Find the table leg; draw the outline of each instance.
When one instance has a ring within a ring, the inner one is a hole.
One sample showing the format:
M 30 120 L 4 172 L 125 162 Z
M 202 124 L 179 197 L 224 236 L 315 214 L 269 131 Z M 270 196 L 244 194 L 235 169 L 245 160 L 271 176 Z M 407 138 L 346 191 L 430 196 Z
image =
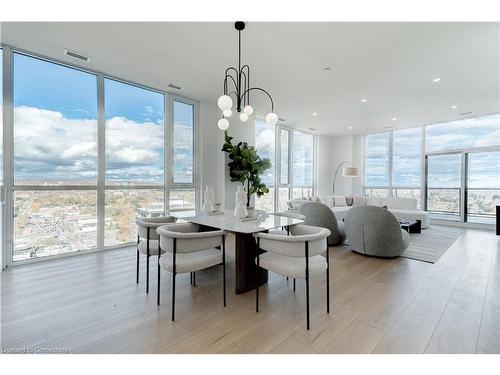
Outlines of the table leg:
M 235 278 L 236 290 L 236 294 L 239 294 L 247 292 L 256 288 L 255 258 L 258 250 L 255 239 L 252 234 L 235 233 L 236 240 L 235 247 L 235 269 L 236 273 Z M 261 269 L 259 275 L 259 286 L 265 284 L 268 279 L 268 271 L 264 269 Z

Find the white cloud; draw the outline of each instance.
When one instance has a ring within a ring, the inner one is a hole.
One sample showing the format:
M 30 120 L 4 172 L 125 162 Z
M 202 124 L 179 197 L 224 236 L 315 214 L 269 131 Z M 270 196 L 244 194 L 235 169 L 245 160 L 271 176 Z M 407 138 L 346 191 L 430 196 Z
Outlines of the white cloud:
M 88 178 L 95 179 L 97 174 L 97 121 L 93 119 L 67 119 L 60 112 L 22 106 L 14 108 L 15 128 L 14 132 L 16 171 L 21 172 L 28 178 L 69 178 L 73 179 Z M 161 179 L 163 158 L 162 153 L 164 139 L 163 127 L 152 122 L 138 123 L 122 117 L 115 117 L 106 122 L 106 159 L 107 175 L 125 179 Z

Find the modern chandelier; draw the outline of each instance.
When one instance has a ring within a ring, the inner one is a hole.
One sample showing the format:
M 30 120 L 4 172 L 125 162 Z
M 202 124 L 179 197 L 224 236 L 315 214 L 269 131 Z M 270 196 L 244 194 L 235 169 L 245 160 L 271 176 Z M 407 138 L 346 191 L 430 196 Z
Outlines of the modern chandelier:
M 271 104 L 271 111 L 266 115 L 265 120 L 268 125 L 276 125 L 278 121 L 278 117 L 274 110 L 274 103 L 270 94 L 262 88 L 258 87 L 250 87 L 250 69 L 248 65 L 241 65 L 241 31 L 245 29 L 245 22 L 237 21 L 234 26 L 238 33 L 239 42 L 238 49 L 238 70 L 234 67 L 230 67 L 226 69 L 223 84 L 223 94 L 218 99 L 218 106 L 222 112 L 223 117 L 218 122 L 218 127 L 222 130 L 228 129 L 229 125 L 227 118 L 232 115 L 233 101 L 232 95 L 236 101 L 236 111 L 240 113 L 239 117 L 242 122 L 248 121 L 249 116 L 253 114 L 254 110 L 250 104 L 250 91 L 256 90 L 264 93 L 269 97 Z

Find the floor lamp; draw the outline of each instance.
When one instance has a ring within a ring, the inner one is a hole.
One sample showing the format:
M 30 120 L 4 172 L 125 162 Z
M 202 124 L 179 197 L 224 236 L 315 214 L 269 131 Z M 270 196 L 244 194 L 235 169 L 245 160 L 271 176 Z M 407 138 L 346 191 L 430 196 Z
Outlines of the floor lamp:
M 342 171 L 342 176 L 347 177 L 358 177 L 358 168 L 356 167 L 349 166 L 345 166 Z M 352 164 L 348 161 L 342 161 L 338 166 L 335 171 L 333 182 L 332 190 L 333 196 L 335 193 L 335 185 L 338 172 L 341 166 L 345 164 L 347 165 L 351 165 Z

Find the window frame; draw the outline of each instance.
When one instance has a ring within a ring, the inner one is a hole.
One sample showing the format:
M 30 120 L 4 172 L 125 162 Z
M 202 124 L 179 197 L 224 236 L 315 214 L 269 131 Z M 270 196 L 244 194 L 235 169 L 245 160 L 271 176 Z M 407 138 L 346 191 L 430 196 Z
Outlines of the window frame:
M 75 64 L 42 55 L 2 43 L 0 47 L 3 51 L 3 118 L 4 129 L 3 146 L 3 166 L 2 207 L 4 220 L 2 222 L 2 267 L 8 267 L 37 262 L 126 247 L 134 244 L 134 242 L 108 246 L 104 246 L 105 216 L 105 191 L 120 190 L 142 190 L 146 189 L 163 190 L 165 212 L 169 212 L 170 190 L 181 189 L 195 189 L 195 207 L 199 207 L 200 197 L 200 162 L 199 158 L 200 138 L 199 126 L 200 122 L 200 105 L 199 101 L 114 76 L 106 73 L 83 68 Z M 68 68 L 95 75 L 97 80 L 97 185 L 14 185 L 14 143 L 13 89 L 14 79 L 13 72 L 14 52 L 33 58 Z M 133 185 L 106 185 L 105 176 L 105 121 L 104 82 L 105 78 L 164 95 L 164 182 L 160 185 L 143 184 Z M 27 260 L 13 261 L 14 241 L 14 235 L 13 200 L 15 191 L 71 191 L 69 190 L 86 191 L 91 190 L 97 193 L 97 244 L 96 248 L 65 253 Z M 173 100 L 188 104 L 193 106 L 194 111 L 193 144 L 193 182 L 188 184 L 173 183 Z

